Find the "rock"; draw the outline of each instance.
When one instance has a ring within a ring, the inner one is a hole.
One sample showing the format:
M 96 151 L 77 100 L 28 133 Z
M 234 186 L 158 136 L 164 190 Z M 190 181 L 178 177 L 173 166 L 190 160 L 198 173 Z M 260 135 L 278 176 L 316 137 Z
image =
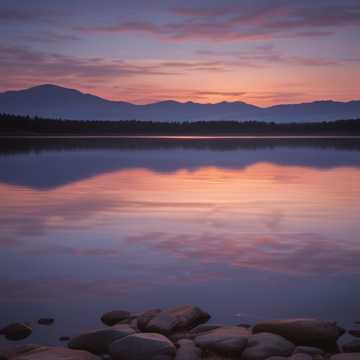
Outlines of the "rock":
M 294 354 L 290 357 L 289 356 L 288 360 L 313 360 L 312 355 L 305 353 L 298 353 Z
M 266 359 L 267 360 L 286 360 L 290 359 L 288 357 L 280 356 L 272 356 Z
M 109 348 L 109 352 L 113 360 L 172 360 L 176 351 L 175 345 L 171 341 L 161 334 L 149 333 L 137 333 L 116 341 L 112 342 Z
M 117 310 L 109 312 L 108 312 L 102 315 L 101 320 L 105 325 L 112 326 L 122 321 L 123 320 L 127 319 L 131 316 L 130 312 L 122 310 Z
M 246 329 L 235 326 L 224 326 L 199 335 L 194 340 L 196 345 L 202 349 L 224 355 L 239 355 L 242 353 L 248 342 L 248 337 L 250 336 L 250 332 Z
M 0 352 L 0 359 L 6 359 L 4 360 L 16 358 L 15 357 L 20 355 L 29 351 L 31 351 L 40 347 L 40 345 L 30 344 L 26 345 L 24 345 L 10 348 L 6 349 L 1 349 Z
M 52 318 L 42 318 L 38 320 L 38 324 L 43 325 L 51 325 L 53 324 L 55 320 Z
M 163 310 L 157 309 L 151 309 L 144 312 L 137 317 L 137 325 L 140 331 L 145 331 L 146 329 L 146 327 L 150 321 L 151 320 Z
M 68 347 L 72 349 L 84 350 L 96 354 L 100 354 L 107 353 L 110 344 L 114 341 L 135 333 L 133 329 L 127 325 L 117 325 L 110 328 L 102 329 L 82 334 L 71 339 L 68 344 Z
M 59 347 L 48 347 L 42 346 L 30 351 L 25 352 L 13 358 L 15 360 L 50 360 L 48 359 L 55 360 L 98 360 L 99 358 L 85 351 L 77 350 L 73 350 L 65 348 Z
M 350 334 L 355 337 L 360 337 L 360 327 L 355 327 L 351 328 L 348 332 Z
M 342 348 L 344 352 L 349 353 L 353 353 L 360 352 L 360 339 L 354 339 L 352 340 L 347 342 L 343 344 L 342 343 Z
M 32 331 L 31 327 L 29 325 L 22 323 L 13 323 L 0 330 L 0 335 L 4 335 L 6 339 L 15 341 L 24 339 L 31 335 Z
M 237 326 L 245 328 L 249 328 L 248 329 L 252 327 L 253 326 L 247 323 L 239 323 L 241 324 L 237 324 Z
M 297 345 L 306 345 L 323 347 L 322 344 L 335 343 L 342 333 L 342 329 L 337 327 L 336 323 L 324 321 L 316 319 L 290 319 L 288 320 L 281 320 L 265 322 L 256 324 L 253 329 L 253 333 L 266 332 L 276 334 L 282 336 Z
M 295 348 L 294 354 L 299 353 L 303 353 L 308 354 L 313 356 L 314 355 L 323 355 L 325 354 L 323 350 L 319 348 L 315 347 L 305 346 L 299 346 Z
M 192 340 L 185 339 L 178 341 L 178 343 L 179 348 L 177 350 L 175 360 L 199 360 L 201 357 L 201 351 L 195 344 Z
M 360 360 L 360 354 L 358 353 L 340 353 L 342 354 L 337 354 L 330 357 L 330 360 Z
M 225 327 L 227 325 L 221 324 L 201 324 L 190 330 L 191 335 L 192 334 L 197 335 L 201 333 L 207 332 L 221 327 Z
M 61 336 L 60 338 L 59 336 L 59 341 L 69 341 L 70 339 L 70 337 L 66 336 Z
M 186 305 L 180 307 L 168 309 L 161 312 L 150 320 L 146 327 L 146 330 L 152 332 L 156 332 L 167 335 L 174 331 L 183 330 L 189 330 L 194 327 L 209 320 L 210 316 L 209 314 L 203 311 L 198 307 L 190 305 Z
M 171 341 L 175 343 L 183 339 L 193 339 L 195 337 L 194 335 L 189 333 L 189 332 L 184 331 L 180 331 L 180 332 L 171 333 L 171 334 L 167 336 Z
M 256 333 L 258 334 L 251 335 L 248 339 L 248 344 L 246 348 L 242 354 L 242 360 L 263 360 L 269 357 L 274 356 L 282 356 L 286 357 L 290 356 L 293 352 L 295 348 L 293 344 L 284 338 L 278 335 L 270 333 Z

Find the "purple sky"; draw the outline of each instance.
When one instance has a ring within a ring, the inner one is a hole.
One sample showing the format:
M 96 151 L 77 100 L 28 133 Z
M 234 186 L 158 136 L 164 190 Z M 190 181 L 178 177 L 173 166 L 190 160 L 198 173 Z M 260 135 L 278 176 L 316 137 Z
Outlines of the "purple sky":
M 56 1 L 40 0 L 0 0 L 0 91 L 23 88 L 44 83 L 51 83 L 75 88 L 107 98 L 142 103 L 168 99 L 183 101 L 210 102 L 241 100 L 263 106 L 279 103 L 288 103 L 323 99 L 348 100 L 360 98 L 360 0 L 320 0 L 316 1 L 262 0 L 213 1 L 107 0 L 102 1 L 88 0 Z

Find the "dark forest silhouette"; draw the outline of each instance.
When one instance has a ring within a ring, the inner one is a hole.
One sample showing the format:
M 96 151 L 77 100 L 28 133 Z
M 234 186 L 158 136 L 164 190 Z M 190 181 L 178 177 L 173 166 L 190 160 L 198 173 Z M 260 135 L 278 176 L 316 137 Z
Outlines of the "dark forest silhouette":
M 0 135 L 7 135 L 89 135 L 95 136 L 98 135 L 150 135 L 226 135 L 230 136 L 235 135 L 274 135 L 285 135 L 304 136 L 308 135 L 329 136 L 343 136 L 360 135 L 360 119 L 342 120 L 327 122 L 303 123 L 280 123 L 251 121 L 242 122 L 232 121 L 209 121 L 187 122 L 157 122 L 132 120 L 124 121 L 87 121 L 52 119 L 46 119 L 34 117 L 4 114 L 0 114 Z

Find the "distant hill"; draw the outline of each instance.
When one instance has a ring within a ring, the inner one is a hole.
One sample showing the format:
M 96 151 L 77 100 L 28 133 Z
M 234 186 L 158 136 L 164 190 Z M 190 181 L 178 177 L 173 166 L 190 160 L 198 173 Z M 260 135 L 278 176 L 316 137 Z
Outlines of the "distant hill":
M 0 94 L 0 113 L 35 116 L 47 118 L 59 118 L 73 120 L 133 120 L 169 122 L 194 121 L 262 121 L 283 123 L 288 122 L 309 122 L 330 121 L 342 119 L 360 118 L 360 101 L 341 102 L 329 101 L 320 101 L 308 103 L 272 106 L 267 108 L 262 108 L 242 102 L 224 102 L 213 104 L 202 104 L 190 102 L 182 103 L 174 101 L 165 101 L 144 105 L 137 105 L 120 101 L 111 101 L 75 90 L 47 84 L 18 91 L 8 91 Z

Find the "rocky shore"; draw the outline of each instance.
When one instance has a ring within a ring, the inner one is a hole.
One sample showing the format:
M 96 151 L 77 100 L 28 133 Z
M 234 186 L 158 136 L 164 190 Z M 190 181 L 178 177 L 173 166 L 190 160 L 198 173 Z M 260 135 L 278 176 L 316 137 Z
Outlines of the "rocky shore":
M 101 316 L 104 328 L 83 333 L 71 338 L 63 336 L 60 338 L 68 347 L 52 347 L 37 345 L 18 346 L 0 350 L 0 360 L 51 360 L 94 360 L 98 359 L 127 360 L 197 360 L 201 359 L 218 360 L 286 360 L 360 360 L 360 327 L 358 322 L 354 322 L 354 328 L 346 330 L 340 327 L 336 323 L 317 319 L 291 319 L 262 322 L 252 325 L 243 324 L 231 325 L 209 323 L 211 316 L 197 306 L 187 305 L 168 309 L 151 309 L 139 314 L 133 314 L 124 310 L 117 310 L 106 313 Z M 0 330 L 0 335 L 11 341 L 25 339 L 31 335 L 33 329 L 28 324 L 17 323 L 11 324 Z M 38 324 L 51 326 L 55 319 L 39 319 Z M 346 333 L 350 339 L 340 343 L 339 339 Z

